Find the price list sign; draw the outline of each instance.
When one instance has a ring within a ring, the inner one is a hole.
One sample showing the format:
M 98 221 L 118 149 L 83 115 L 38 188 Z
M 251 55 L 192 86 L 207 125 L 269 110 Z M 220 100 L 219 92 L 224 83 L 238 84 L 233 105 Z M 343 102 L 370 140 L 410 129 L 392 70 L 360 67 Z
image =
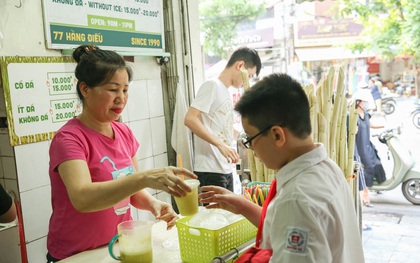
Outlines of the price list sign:
M 7 120 L 10 138 L 10 142 L 12 146 L 52 139 L 56 131 L 70 119 L 80 114 L 82 110 L 82 106 L 76 91 L 77 80 L 74 75 L 75 65 L 69 57 L 0 57 L 0 67 L 6 107 Z
M 91 44 L 99 46 L 105 49 L 109 49 L 119 51 L 164 52 L 163 25 L 163 9 L 162 0 L 122 0 L 118 1 L 108 0 L 99 0 L 95 1 L 81 0 L 43 0 L 44 24 L 47 43 L 48 48 L 59 49 L 71 49 L 83 44 Z

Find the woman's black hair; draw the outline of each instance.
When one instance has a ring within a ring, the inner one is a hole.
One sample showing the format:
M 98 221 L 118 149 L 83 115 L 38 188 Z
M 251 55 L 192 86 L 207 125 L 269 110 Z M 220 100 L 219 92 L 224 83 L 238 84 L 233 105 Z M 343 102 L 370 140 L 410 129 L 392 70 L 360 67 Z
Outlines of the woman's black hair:
M 77 90 L 79 98 L 83 101 L 83 97 L 79 88 L 80 82 L 85 82 L 87 86 L 91 88 L 102 85 L 111 79 L 117 70 L 126 69 L 128 76 L 130 82 L 132 79 L 132 71 L 125 61 L 120 55 L 113 51 L 103 50 L 96 46 L 90 45 L 82 45 L 75 49 L 72 55 L 73 59 L 78 63 L 75 70 L 75 75 L 78 81 L 77 84 Z

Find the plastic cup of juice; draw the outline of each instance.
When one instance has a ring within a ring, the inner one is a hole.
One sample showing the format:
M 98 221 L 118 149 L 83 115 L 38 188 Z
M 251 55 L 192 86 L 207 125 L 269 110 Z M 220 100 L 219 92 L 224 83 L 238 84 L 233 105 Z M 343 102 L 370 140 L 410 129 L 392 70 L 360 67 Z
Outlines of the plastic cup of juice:
M 180 197 L 174 197 L 175 200 L 180 213 L 183 216 L 190 216 L 196 214 L 198 211 L 198 187 L 200 184 L 199 180 L 194 179 L 190 179 L 184 181 L 187 185 L 191 187 L 192 191 L 187 193 L 186 196 Z

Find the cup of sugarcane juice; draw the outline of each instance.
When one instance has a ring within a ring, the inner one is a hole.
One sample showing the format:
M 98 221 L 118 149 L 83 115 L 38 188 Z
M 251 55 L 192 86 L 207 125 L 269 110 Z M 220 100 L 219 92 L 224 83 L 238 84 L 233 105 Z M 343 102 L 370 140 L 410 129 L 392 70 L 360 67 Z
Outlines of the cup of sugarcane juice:
M 180 197 L 174 197 L 175 200 L 179 211 L 182 216 L 188 216 L 195 215 L 198 211 L 198 188 L 200 184 L 199 180 L 194 179 L 190 179 L 184 181 L 187 185 L 191 187 L 192 191 L 191 192 L 187 192 L 186 196 Z
M 138 221 L 132 220 L 120 223 L 117 228 L 119 233 L 113 237 L 110 242 L 108 246 L 108 250 L 111 257 L 115 259 L 124 263 L 153 263 L 152 236 L 152 231 L 151 230 L 154 223 L 151 221 Z M 118 240 L 119 244 L 119 248 L 120 256 L 116 256 L 114 253 L 114 243 Z

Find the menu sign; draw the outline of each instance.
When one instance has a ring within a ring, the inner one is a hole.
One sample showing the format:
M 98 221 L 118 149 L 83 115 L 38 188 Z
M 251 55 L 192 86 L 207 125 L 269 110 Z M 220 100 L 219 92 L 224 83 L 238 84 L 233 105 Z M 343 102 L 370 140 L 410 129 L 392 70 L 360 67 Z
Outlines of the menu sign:
M 163 29 L 163 9 L 162 0 L 122 0 L 118 1 L 106 0 L 89 1 L 85 0 L 43 0 L 44 24 L 48 48 L 61 49 L 71 49 L 83 44 L 91 44 L 99 46 L 105 49 L 110 49 L 118 51 L 151 51 L 155 52 L 164 50 Z
M 7 120 L 10 138 L 10 143 L 12 146 L 52 139 L 56 131 L 71 118 L 78 115 L 82 109 L 82 105 L 78 98 L 76 90 L 77 80 L 74 75 L 75 63 L 68 57 L 0 57 L 1 82 L 3 87 L 6 107 Z

